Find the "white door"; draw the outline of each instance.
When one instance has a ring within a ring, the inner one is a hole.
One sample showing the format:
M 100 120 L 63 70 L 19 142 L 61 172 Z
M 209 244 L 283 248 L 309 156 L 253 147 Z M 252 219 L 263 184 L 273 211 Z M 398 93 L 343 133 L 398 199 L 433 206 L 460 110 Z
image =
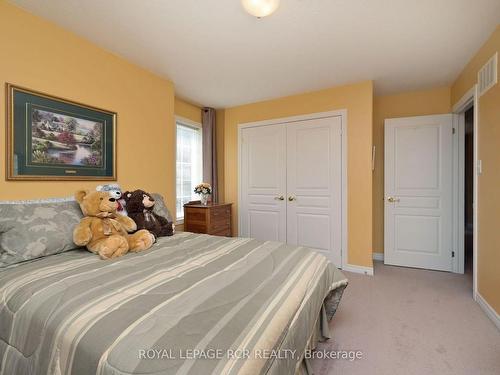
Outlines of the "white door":
M 452 261 L 452 150 L 453 131 L 451 114 L 393 119 L 385 120 L 385 239 L 384 260 L 386 264 L 430 269 L 451 271 Z
M 341 159 L 342 155 L 341 144 L 341 116 L 295 122 L 286 125 L 287 139 L 287 243 L 305 246 L 321 252 L 337 265 L 341 265 Z
M 285 127 L 281 124 L 275 125 L 246 128 L 241 131 L 241 159 L 240 172 L 241 176 L 240 219 L 240 234 L 245 237 L 249 237 L 264 240 L 286 241 L 286 151 L 285 146 L 286 138 Z

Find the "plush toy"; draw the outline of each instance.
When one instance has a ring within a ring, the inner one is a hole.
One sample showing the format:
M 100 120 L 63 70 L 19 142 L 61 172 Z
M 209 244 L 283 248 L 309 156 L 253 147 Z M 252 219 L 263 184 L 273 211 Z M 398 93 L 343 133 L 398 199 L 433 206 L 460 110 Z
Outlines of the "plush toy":
M 73 240 L 76 245 L 81 246 L 86 246 L 88 250 L 99 255 L 103 259 L 115 258 L 124 255 L 129 251 L 133 252 L 137 252 L 145 250 L 151 247 L 154 242 L 154 236 L 146 230 L 140 230 L 132 234 L 127 234 L 137 229 L 135 222 L 129 217 L 115 214 L 118 206 L 116 199 L 110 196 L 109 192 L 89 191 L 82 190 L 75 193 L 75 199 L 80 205 L 82 211 L 85 216 L 73 231 Z
M 96 187 L 96 191 L 105 191 L 109 193 L 111 197 L 116 199 L 118 206 L 117 213 L 121 214 L 122 215 L 127 216 L 127 213 L 125 205 L 126 204 L 124 199 L 123 198 L 121 189 L 119 185 L 117 184 L 107 184 L 105 185 L 99 185 Z
M 126 202 L 129 217 L 133 219 L 137 225 L 137 229 L 146 229 L 153 233 L 157 237 L 173 235 L 175 228 L 173 223 L 168 221 L 167 219 L 153 212 L 155 201 L 153 197 L 148 193 L 142 190 L 137 190 L 130 192 L 126 191 L 123 195 Z

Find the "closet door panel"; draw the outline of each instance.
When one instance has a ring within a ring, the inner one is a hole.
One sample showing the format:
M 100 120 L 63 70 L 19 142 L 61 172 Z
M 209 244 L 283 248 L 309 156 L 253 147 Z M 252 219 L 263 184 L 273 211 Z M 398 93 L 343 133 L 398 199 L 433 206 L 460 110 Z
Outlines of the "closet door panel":
M 288 124 L 286 128 L 287 142 L 287 243 L 310 247 L 321 252 L 338 265 L 341 265 L 341 154 L 341 117 L 326 118 L 302 121 Z
M 265 240 L 286 241 L 286 203 L 285 199 L 286 189 L 286 151 L 285 146 L 286 136 L 284 124 L 247 128 L 243 129 L 241 135 L 241 151 L 240 166 L 241 180 L 240 235 Z

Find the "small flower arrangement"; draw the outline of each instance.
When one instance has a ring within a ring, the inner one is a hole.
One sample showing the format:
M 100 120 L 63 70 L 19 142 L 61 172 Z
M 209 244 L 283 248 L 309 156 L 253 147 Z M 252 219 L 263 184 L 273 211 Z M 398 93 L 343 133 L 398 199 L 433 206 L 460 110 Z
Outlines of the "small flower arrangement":
M 207 183 L 202 183 L 195 186 L 194 191 L 196 194 L 200 194 L 200 198 L 202 206 L 203 205 L 207 205 L 208 203 L 209 196 L 212 192 L 211 185 Z
M 202 183 L 195 186 L 194 191 L 197 194 L 206 195 L 211 194 L 211 185 L 207 183 Z

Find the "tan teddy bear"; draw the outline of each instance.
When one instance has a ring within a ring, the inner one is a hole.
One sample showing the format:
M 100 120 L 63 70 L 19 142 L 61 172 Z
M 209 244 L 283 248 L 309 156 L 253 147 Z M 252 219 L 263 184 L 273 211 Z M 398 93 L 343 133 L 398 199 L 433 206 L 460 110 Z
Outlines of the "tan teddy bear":
M 127 234 L 137 229 L 135 222 L 130 218 L 126 216 L 115 214 L 118 207 L 116 199 L 110 196 L 108 192 L 92 191 L 81 190 L 75 194 L 75 198 L 80 205 L 82 211 L 85 216 L 74 230 L 73 235 L 73 240 L 76 245 L 81 246 L 86 246 L 88 250 L 99 255 L 103 259 L 115 258 L 124 255 L 129 251 L 136 252 L 146 250 L 151 247 L 154 241 L 154 237 L 148 230 L 140 230 L 132 234 Z

